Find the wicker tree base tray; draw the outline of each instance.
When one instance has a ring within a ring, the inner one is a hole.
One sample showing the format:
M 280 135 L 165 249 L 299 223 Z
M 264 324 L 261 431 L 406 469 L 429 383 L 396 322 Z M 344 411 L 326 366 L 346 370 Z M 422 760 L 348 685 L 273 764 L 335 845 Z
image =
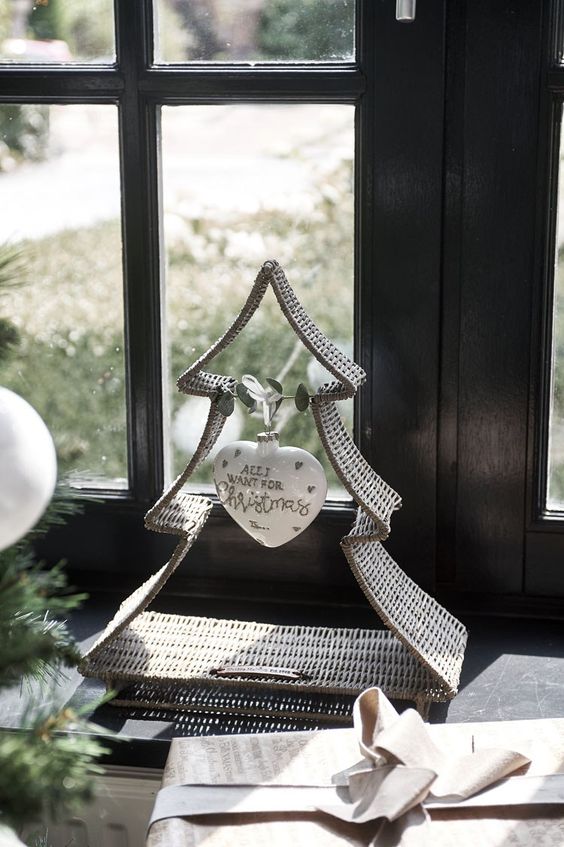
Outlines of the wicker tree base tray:
M 340 697 L 358 694 L 378 680 L 392 698 L 413 700 L 421 709 L 425 701 L 444 700 L 448 693 L 436 683 L 432 676 L 390 631 L 275 625 L 271 624 L 146 612 L 140 615 L 111 642 L 104 652 L 90 662 L 89 673 L 105 681 L 109 688 L 130 683 L 158 686 L 160 696 L 168 686 L 169 708 L 223 712 L 237 707 L 224 699 L 191 695 L 189 688 L 180 700 L 174 688 L 189 679 L 195 691 L 202 686 L 216 687 L 219 680 L 224 687 L 236 688 L 243 681 L 262 682 L 272 691 L 303 691 Z M 127 697 L 118 696 L 117 701 L 132 706 L 155 706 L 155 689 L 137 686 L 135 695 L 130 687 Z M 330 704 L 336 700 L 326 699 L 315 718 L 336 715 Z M 258 703 L 252 711 L 259 713 Z
M 248 713 L 248 702 L 217 693 L 254 688 L 264 692 L 254 708 L 293 714 L 287 698 L 274 702 L 267 692 L 308 692 L 317 698 L 316 717 L 335 715 L 349 697 L 378 684 L 389 697 L 414 701 L 423 713 L 430 702 L 447 700 L 456 694 L 467 636 L 464 626 L 409 578 L 381 545 L 389 533 L 392 512 L 402 504 L 399 496 L 365 461 L 341 421 L 336 402 L 353 396 L 366 377 L 363 371 L 328 340 L 304 312 L 277 261 L 263 265 L 241 312 L 222 337 L 179 378 L 178 385 L 184 393 L 210 398 L 210 411 L 196 452 L 182 473 L 147 514 L 145 526 L 154 531 L 176 535 L 180 539 L 170 560 L 125 601 L 80 665 L 83 675 L 101 678 L 112 688 L 130 688 L 113 702 L 148 707 L 218 711 Z M 196 540 L 212 509 L 211 500 L 184 491 L 184 485 L 214 447 L 226 421 L 217 403 L 222 391 L 234 389 L 235 378 L 204 371 L 204 367 L 233 341 L 257 309 L 270 285 L 286 318 L 303 343 L 336 380 L 320 387 L 310 403 L 319 438 L 339 479 L 359 507 L 353 527 L 341 543 L 345 557 L 364 594 L 388 630 L 367 630 L 297 627 L 160 614 L 145 611 Z

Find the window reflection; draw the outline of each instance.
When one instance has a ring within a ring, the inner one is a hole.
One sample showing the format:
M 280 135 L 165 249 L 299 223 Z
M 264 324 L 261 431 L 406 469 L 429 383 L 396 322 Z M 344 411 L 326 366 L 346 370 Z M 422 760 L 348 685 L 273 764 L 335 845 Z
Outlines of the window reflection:
M 563 510 L 564 506 L 564 216 L 562 212 L 564 205 L 564 172 L 563 168 L 564 152 L 564 145 L 561 138 L 560 155 L 559 184 L 554 281 L 552 359 L 549 434 L 547 505 L 549 509 Z
M 113 0 L 24 0 L 0 0 L 0 61 L 33 64 L 114 62 L 115 53 Z
M 168 63 L 201 62 L 326 62 L 352 60 L 354 53 L 354 28 L 355 0 L 158 0 L 156 7 L 157 41 L 155 53 L 158 61 Z
M 242 306 L 262 262 L 273 257 L 279 260 L 300 300 L 315 322 L 350 356 L 353 351 L 353 235 L 354 225 L 352 184 L 354 108 L 347 105 L 232 105 L 216 106 L 164 107 L 162 111 L 164 222 L 167 261 L 166 278 L 167 321 L 171 414 L 170 441 L 174 444 L 173 473 L 181 471 L 196 445 L 208 410 L 208 400 L 178 394 L 174 383 L 179 374 L 222 334 Z M 283 317 L 271 291 L 235 344 L 213 361 L 213 369 L 239 378 L 250 371 L 264 384 L 267 377 L 278 379 L 291 394 L 302 381 L 313 391 L 329 376 L 297 339 Z M 295 444 L 313 452 L 324 465 L 334 492 L 339 483 L 327 464 L 310 412 L 299 414 L 288 401 L 280 409 L 276 425 L 284 445 Z M 223 438 L 252 440 L 263 427 L 260 416 L 248 414 L 238 403 L 224 430 Z M 192 481 L 211 482 L 210 466 L 204 466 Z M 352 426 L 352 401 L 340 404 L 343 415 Z
M 123 325 L 117 111 L 113 106 L 87 105 L 1 105 L 0 114 L 0 242 L 11 244 L 20 251 L 25 284 L 5 292 L 0 301 L 0 314 L 17 325 L 21 341 L 0 375 L 0 383 L 23 395 L 42 415 L 54 436 L 61 470 L 90 485 L 98 483 L 121 487 L 127 484 L 123 339 Z

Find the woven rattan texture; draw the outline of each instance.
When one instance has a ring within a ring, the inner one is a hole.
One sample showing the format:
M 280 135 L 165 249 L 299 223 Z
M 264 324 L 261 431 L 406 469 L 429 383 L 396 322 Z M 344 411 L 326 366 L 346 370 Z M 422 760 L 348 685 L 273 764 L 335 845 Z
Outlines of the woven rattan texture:
M 353 572 L 367 598 L 385 624 L 422 663 L 427 666 L 435 678 L 442 680 L 451 696 L 456 693 L 466 645 L 467 633 L 463 625 L 407 576 L 382 546 L 376 533 L 368 534 L 375 524 L 359 509 L 357 520 L 351 533 L 342 540 L 341 545 Z
M 335 401 L 353 396 L 366 377 L 362 369 L 343 354 L 313 323 L 301 306 L 278 263 L 271 260 L 262 266 L 243 308 L 224 335 L 178 379 L 178 387 L 183 392 L 210 398 L 210 410 L 199 445 L 187 467 L 146 515 L 146 527 L 181 538 L 170 560 L 126 600 L 81 664 L 82 674 L 103 679 L 111 686 L 133 683 L 127 702 L 137 706 L 179 708 L 178 698 L 187 685 L 216 690 L 235 688 L 250 690 L 254 687 L 275 691 L 305 691 L 334 698 L 357 694 L 365 688 L 378 683 L 391 698 L 415 700 L 421 712 L 429 702 L 446 700 L 456 694 L 467 635 L 461 623 L 410 580 L 379 543 L 389 535 L 391 514 L 401 505 L 401 498 L 368 465 L 343 426 Z M 311 404 L 319 436 L 336 473 L 359 507 L 353 529 L 342 541 L 342 549 L 363 592 L 388 629 L 384 631 L 282 626 L 171 615 L 145 611 L 193 543 L 207 520 L 212 502 L 182 490 L 186 482 L 212 449 L 226 422 L 215 402 L 222 390 L 235 388 L 234 377 L 207 373 L 202 369 L 238 336 L 259 306 L 269 285 L 273 288 L 281 310 L 304 344 L 336 380 L 319 388 Z M 261 678 L 250 683 L 244 674 L 250 668 L 260 670 Z M 292 669 L 294 677 L 279 679 L 272 669 Z M 218 678 L 213 671 L 228 665 L 228 675 Z M 227 710 L 217 698 L 214 710 Z M 186 694 L 183 709 L 191 708 Z
M 375 524 L 373 530 L 382 541 L 388 537 L 390 530 L 390 521 L 392 513 L 401 506 L 401 498 L 392 488 L 379 477 L 361 455 L 342 422 L 335 403 L 331 402 L 312 402 L 313 415 L 320 438 L 330 461 L 343 486 L 353 498 L 370 516 Z
M 144 612 L 133 620 L 91 663 L 91 672 L 110 684 L 116 681 L 173 683 L 190 679 L 196 684 L 218 681 L 214 671 L 225 666 L 234 667 L 292 668 L 304 676 L 298 682 L 269 679 L 269 687 L 273 689 L 289 688 L 336 694 L 357 694 L 378 680 L 391 696 L 412 699 L 434 684 L 430 674 L 389 630 L 367 630 L 319 627 L 299 627 Z M 220 680 L 223 685 L 240 685 L 240 678 L 234 669 L 233 677 Z
M 181 539 L 175 548 L 172 556 L 166 564 L 146 581 L 121 604 L 117 612 L 100 637 L 90 649 L 79 666 L 79 670 L 86 676 L 97 676 L 90 671 L 93 658 L 101 653 L 108 644 L 112 644 L 119 635 L 136 616 L 140 615 L 149 604 L 157 595 L 170 576 L 178 566 L 197 537 L 208 517 L 213 504 L 207 498 L 184 494 L 182 501 L 186 508 L 186 513 L 182 514 L 176 506 L 176 500 L 166 506 L 182 526 L 170 524 L 166 529 L 162 524 L 158 524 L 155 515 L 151 519 L 151 527 L 159 531 L 180 535 Z
M 322 333 L 305 312 L 294 293 L 281 267 L 273 261 L 272 266 L 272 286 L 282 311 L 300 339 L 321 364 L 336 377 L 340 390 L 335 387 L 329 393 L 333 394 L 337 392 L 339 396 L 331 399 L 343 399 L 354 396 L 358 387 L 365 381 L 366 377 L 365 373 L 361 367 L 347 357 Z

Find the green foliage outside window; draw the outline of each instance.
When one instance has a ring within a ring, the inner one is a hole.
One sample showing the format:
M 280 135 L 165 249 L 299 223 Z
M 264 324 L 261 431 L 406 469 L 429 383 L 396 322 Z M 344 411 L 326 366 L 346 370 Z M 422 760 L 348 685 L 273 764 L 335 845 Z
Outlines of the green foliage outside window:
M 3 384 L 28 396 L 52 428 L 62 472 L 80 471 L 84 476 L 122 477 L 126 466 L 124 383 L 121 316 L 107 309 L 121 286 L 119 230 L 114 220 L 80 230 L 66 231 L 22 245 L 28 256 L 28 274 L 33 283 L 11 294 L 7 306 L 22 338 L 16 354 L 4 365 Z M 169 246 L 167 285 L 171 319 L 169 369 L 171 382 L 221 334 L 245 300 L 261 262 L 268 258 L 286 259 L 289 278 L 307 309 L 327 333 L 350 352 L 351 316 L 350 290 L 352 243 L 351 162 L 344 161 L 319 189 L 316 211 L 300 220 L 282 213 L 262 211 L 220 223 L 213 219 L 185 220 L 185 237 Z M 282 381 L 289 387 L 303 382 L 316 389 L 307 371 L 312 358 L 287 325 L 271 293 L 238 340 L 214 362 L 216 369 L 239 377 L 251 371 L 260 379 L 278 375 L 288 361 L 292 362 Z M 283 443 L 296 443 L 325 460 L 311 416 L 296 413 L 283 420 Z M 268 233 L 273 254 L 250 259 L 245 250 L 245 239 L 259 232 Z M 261 427 L 260 418 L 245 416 L 242 437 L 253 439 Z M 223 280 L 212 303 L 209 296 L 210 266 L 216 280 Z M 173 464 L 177 469 L 185 464 L 189 456 L 176 446 Z M 187 398 L 175 391 L 172 408 L 173 419 Z M 193 481 L 210 482 L 210 468 L 203 467 Z M 238 254 L 232 253 L 241 239 L 243 244 Z M 198 259 L 197 251 L 205 253 L 205 263 Z M 86 301 L 81 295 L 86 286 L 89 292 Z
M 259 43 L 265 58 L 296 60 L 307 58 L 312 58 L 318 61 L 328 61 L 350 55 L 353 43 L 354 21 L 354 0 L 269 0 L 264 6 L 259 33 Z
M 34 104 L 23 106 L 12 104 L 3 104 L 0 110 L 0 143 L 20 160 L 39 161 L 47 157 L 48 151 L 49 127 L 49 106 Z M 2 168 L 2 156 L 0 150 L 0 172 Z
M 555 295 L 553 337 L 553 368 L 551 438 L 549 485 L 549 502 L 560 504 L 564 504 L 564 452 L 563 448 L 564 440 L 564 252 L 561 248 L 559 252 L 557 267 L 555 275 Z
M 61 0 L 50 0 L 42 3 L 29 0 L 27 8 L 20 3 L 18 7 L 10 0 L 0 0 L 0 42 L 15 36 L 40 41 L 58 40 L 66 43 L 73 59 L 90 61 L 94 59 L 107 60 L 114 56 L 114 11 L 113 0 L 88 0 L 84 2 Z
M 63 9 L 64 5 L 60 0 L 47 0 L 47 2 L 41 3 L 34 3 L 30 12 L 28 22 L 30 36 L 39 40 L 51 40 L 61 38 L 64 33 L 64 13 Z

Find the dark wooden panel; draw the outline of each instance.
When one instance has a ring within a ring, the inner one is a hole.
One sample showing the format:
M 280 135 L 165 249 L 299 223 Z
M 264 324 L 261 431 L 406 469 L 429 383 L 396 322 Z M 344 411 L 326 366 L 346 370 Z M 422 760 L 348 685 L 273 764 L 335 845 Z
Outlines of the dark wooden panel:
M 552 597 L 564 597 L 564 538 L 561 532 L 550 532 L 528 532 L 526 539 L 526 568 L 525 589 L 527 593 L 534 595 L 542 595 Z
M 274 593 L 280 602 L 290 599 L 308 603 L 327 602 L 364 604 L 364 600 L 339 545 L 339 539 L 349 531 L 353 517 L 353 509 L 325 509 L 311 526 L 294 542 L 266 551 L 255 542 L 218 506 L 168 586 L 176 593 L 196 593 L 206 596 L 224 596 L 235 592 L 238 597 L 255 596 L 261 591 L 267 599 Z M 72 524 L 55 528 L 37 544 L 39 556 L 50 565 L 59 560 L 62 550 L 77 583 L 99 588 L 111 581 L 113 588 L 126 594 L 166 563 L 178 540 L 171 536 L 146 530 L 143 521 L 143 508 L 139 505 L 117 501 L 113 503 L 89 503 L 84 514 L 75 518 Z
M 458 287 L 460 292 L 456 539 L 457 584 L 462 588 L 480 587 L 482 591 L 514 592 L 522 589 L 530 329 L 536 180 L 536 162 L 541 24 L 541 6 L 524 0 L 510 0 L 494 4 L 479 0 L 466 5 L 465 40 L 465 72 L 457 93 L 463 110 L 464 144 L 462 155 L 460 273 L 445 277 L 445 286 Z M 455 313 L 445 314 L 446 324 L 456 320 Z
M 388 550 L 419 583 L 429 588 L 433 585 L 435 550 L 436 462 L 440 269 L 440 231 L 442 192 L 442 159 L 444 8 L 441 2 L 419 4 L 415 23 L 404 25 L 396 23 L 394 3 L 376 3 L 371 7 L 377 49 L 369 47 L 363 56 L 371 64 L 367 74 L 369 85 L 361 107 L 361 162 L 362 180 L 359 211 L 361 240 L 360 295 L 361 360 L 372 379 L 360 397 L 360 432 L 362 449 L 374 468 L 405 498 L 402 510 L 394 516 Z M 370 161 L 366 150 L 373 149 Z
M 460 298 L 459 279 L 462 256 L 461 248 L 462 218 L 462 157 L 464 134 L 464 112 L 463 105 L 466 2 L 462 0 L 455 4 L 451 3 L 448 8 L 446 31 L 445 132 L 443 242 L 443 275 L 448 284 L 442 285 L 442 314 L 447 318 L 442 322 L 438 445 L 437 536 L 437 559 L 436 578 L 438 583 L 451 583 L 456 577 L 455 557 L 457 472 L 459 333 Z

